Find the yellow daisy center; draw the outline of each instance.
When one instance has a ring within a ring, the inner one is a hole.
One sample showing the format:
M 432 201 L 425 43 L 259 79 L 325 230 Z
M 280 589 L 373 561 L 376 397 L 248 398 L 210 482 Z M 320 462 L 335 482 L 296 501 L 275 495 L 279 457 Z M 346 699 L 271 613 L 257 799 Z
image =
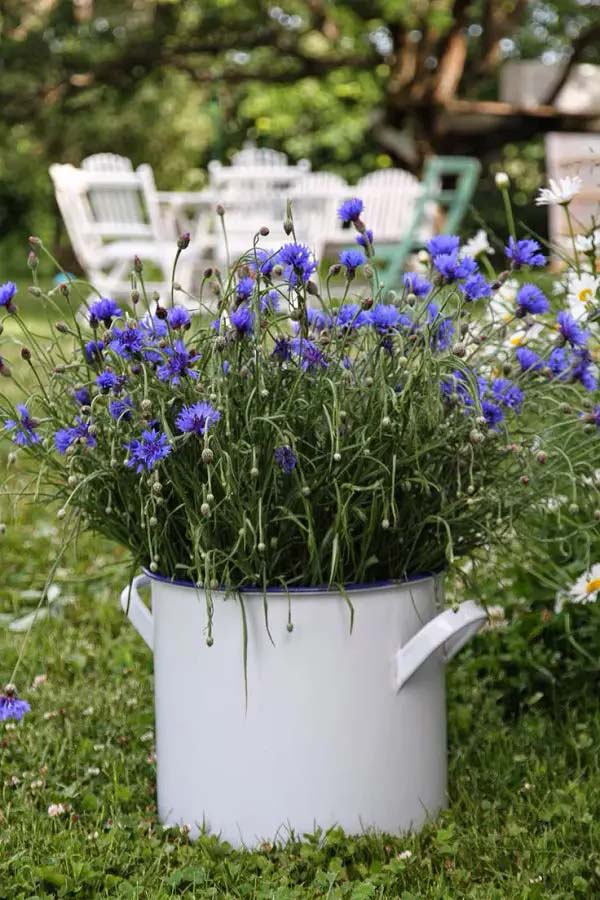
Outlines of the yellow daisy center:
M 592 300 L 592 292 L 591 288 L 587 287 L 581 289 L 578 293 L 578 298 L 582 303 L 586 303 Z
M 510 340 L 511 344 L 515 346 L 521 346 L 524 342 L 526 337 L 522 334 L 517 333 L 512 336 Z
M 590 594 L 600 590 L 600 577 L 590 580 L 586 585 L 586 593 Z

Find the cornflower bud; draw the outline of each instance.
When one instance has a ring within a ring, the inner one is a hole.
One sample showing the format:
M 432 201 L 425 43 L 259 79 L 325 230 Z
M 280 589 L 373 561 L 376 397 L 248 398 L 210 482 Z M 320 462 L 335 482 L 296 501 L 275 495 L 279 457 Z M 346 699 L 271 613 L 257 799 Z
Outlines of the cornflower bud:
M 27 258 L 27 265 L 31 270 L 35 270 L 38 266 L 39 260 L 38 256 L 32 251 L 30 251 Z
M 266 226 L 262 226 L 259 231 L 259 234 L 264 237 L 268 236 L 270 233 L 270 229 Z
M 337 275 L 341 272 L 342 268 L 341 264 L 337 263 L 336 263 L 332 265 L 331 264 L 328 275 L 333 277 Z
M 31 352 L 28 347 L 23 346 L 21 349 L 20 354 L 23 360 L 27 361 L 31 361 L 32 356 Z
M 133 261 L 133 267 L 136 272 L 140 274 L 142 273 L 143 269 L 143 264 L 139 256 L 135 255 Z
M 214 456 L 213 451 L 208 447 L 203 449 L 201 456 L 202 462 L 207 465 L 213 464 Z
M 374 302 L 372 297 L 366 297 L 368 298 L 364 298 L 361 302 L 361 309 L 365 311 L 366 311 L 372 308 Z
M 309 280 L 306 285 L 307 292 L 313 296 L 319 296 L 319 291 L 318 286 L 313 282 Z
M 286 218 L 283 222 L 283 228 L 286 235 L 289 236 L 293 231 L 293 223 L 290 219 Z
M 34 285 L 33 286 L 29 286 L 28 291 L 30 295 L 35 297 L 39 297 L 43 294 L 40 288 Z
M 220 203 L 219 202 L 216 206 L 216 212 L 219 217 L 223 217 L 225 214 L 225 207 Z
M 131 301 L 133 304 L 137 304 L 139 302 L 140 298 L 140 292 L 137 290 L 132 290 L 131 293 Z
M 165 320 L 167 317 L 167 310 L 159 305 L 158 304 L 155 313 L 157 318 L 161 320 Z
M 374 272 L 373 268 L 369 265 L 365 265 L 363 268 L 363 272 L 366 278 L 370 278 L 373 276 Z
M 183 232 L 179 237 L 177 241 L 177 245 L 178 249 L 182 250 L 186 249 L 189 245 L 191 236 L 189 232 Z
M 55 324 L 55 326 L 56 330 L 61 333 L 66 334 L 69 330 L 67 324 L 64 322 L 60 321 Z

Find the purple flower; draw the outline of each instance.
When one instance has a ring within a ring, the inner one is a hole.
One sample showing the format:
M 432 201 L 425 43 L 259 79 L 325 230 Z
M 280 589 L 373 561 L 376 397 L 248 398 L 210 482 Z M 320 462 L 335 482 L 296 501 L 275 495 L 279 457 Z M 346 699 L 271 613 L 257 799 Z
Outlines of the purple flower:
M 4 430 L 15 432 L 12 436 L 12 441 L 20 446 L 29 446 L 35 444 L 40 443 L 40 436 L 34 431 L 38 426 L 38 422 L 30 416 L 26 406 L 22 404 L 16 404 L 16 410 L 18 415 L 18 419 L 9 419 L 4 422 Z
M 316 269 L 316 263 L 308 247 L 304 245 L 293 243 L 288 243 L 282 247 L 277 256 L 277 260 L 284 268 L 284 276 L 288 283 L 293 286 L 297 285 L 299 281 L 303 283 L 307 282 L 312 274 Z
M 255 317 L 253 311 L 244 303 L 230 314 L 230 319 L 232 324 L 235 328 L 239 336 L 246 336 L 252 334 L 254 329 Z
M 17 285 L 13 282 L 8 281 L 0 285 L 0 307 L 5 307 L 8 312 L 13 311 L 13 305 L 12 301 L 17 291 Z
M 82 406 L 89 406 L 91 403 L 91 396 L 89 391 L 87 387 L 83 386 L 75 389 L 73 393 L 74 398 L 77 403 Z
M 413 272 L 408 272 L 404 274 L 403 281 L 405 289 L 410 293 L 412 293 L 421 298 L 427 295 L 431 289 L 431 284 L 428 280 L 417 273 Z
M 351 328 L 354 329 L 370 324 L 371 320 L 369 313 L 365 311 L 357 304 L 352 304 L 344 303 L 338 310 L 334 318 L 334 323 L 338 328 L 345 329 Z
M 566 380 L 566 376 L 569 368 L 569 363 L 566 350 L 562 347 L 555 347 L 552 351 L 548 359 L 548 366 L 554 376 L 562 380 Z
M 451 345 L 455 332 L 455 328 L 451 317 L 444 317 L 433 326 L 430 336 L 430 346 L 434 352 L 441 352 L 447 349 Z M 437 310 L 436 313 L 432 318 L 432 323 L 437 315 Z
M 96 384 L 103 392 L 107 393 L 112 390 L 116 393 L 120 391 L 125 380 L 123 376 L 118 376 L 110 370 L 105 370 L 96 377 Z
M 459 250 L 460 240 L 458 236 L 454 235 L 448 235 L 442 234 L 434 237 L 429 240 L 426 245 L 427 249 L 432 257 L 440 255 L 457 255 Z
M 20 721 L 26 713 L 30 711 L 30 704 L 26 701 L 18 698 L 12 689 L 7 689 L 6 693 L 0 695 L 0 721 L 15 720 Z
M 112 339 L 109 345 L 110 349 L 118 355 L 126 359 L 138 354 L 143 350 L 145 343 L 145 337 L 141 327 L 134 325 L 129 325 L 120 329 L 114 328 L 112 332 Z
M 594 424 L 600 429 L 600 405 L 596 405 L 593 409 L 590 414 L 591 419 Z
M 243 302 L 249 300 L 252 295 L 255 285 L 255 281 L 250 277 L 244 277 L 239 279 L 238 283 L 236 287 L 236 292 L 238 300 Z
M 483 400 L 481 404 L 482 413 L 487 423 L 491 428 L 495 428 L 504 418 L 504 414 L 498 405 L 488 400 Z
M 460 287 L 464 295 L 465 299 L 469 302 L 484 298 L 490 296 L 491 292 L 491 287 L 480 273 L 474 273 L 467 278 Z
M 175 306 L 168 309 L 167 316 L 168 325 L 172 329 L 185 329 L 191 324 L 191 318 L 189 312 L 183 307 Z
M 328 316 L 322 308 L 308 308 L 306 311 L 306 316 L 309 328 L 314 332 L 319 332 L 332 327 L 332 320 L 330 316 Z M 294 323 L 294 328 L 297 333 L 299 331 L 299 327 L 298 323 Z
M 256 260 L 250 260 L 248 263 L 248 267 L 255 273 L 258 271 L 264 276 L 268 278 L 271 274 L 276 261 L 276 253 L 270 252 L 263 249 L 256 249 Z
M 460 402 L 468 407 L 473 407 L 472 387 L 465 374 L 459 370 L 454 370 L 451 375 L 441 381 L 440 388 L 443 396 L 448 400 Z M 481 387 L 478 382 L 478 394 Z
M 126 462 L 127 466 L 131 468 L 135 467 L 136 473 L 140 473 L 145 469 L 150 472 L 158 462 L 168 456 L 172 449 L 166 435 L 155 428 L 151 428 L 142 432 L 141 438 L 132 440 L 123 446 L 129 451 L 129 457 Z
M 566 311 L 560 311 L 557 316 L 557 322 L 560 333 L 564 340 L 574 347 L 578 346 L 582 347 L 586 345 L 589 338 L 589 332 L 582 330 L 572 315 Z
M 530 349 L 522 346 L 517 348 L 515 355 L 523 371 L 540 371 L 543 367 L 543 363 L 539 355 Z
M 112 299 L 103 297 L 93 303 L 89 309 L 89 323 L 92 328 L 97 328 L 100 322 L 107 328 L 111 326 L 113 319 L 122 317 L 122 311 L 116 302 Z
M 530 239 L 524 239 L 517 241 L 511 236 L 505 249 L 506 257 L 511 261 L 513 269 L 519 269 L 524 265 L 528 265 L 534 267 L 544 266 L 546 263 L 546 258 L 541 251 L 541 247 L 537 241 Z
M 354 223 L 358 222 L 364 209 L 363 201 L 358 198 L 353 198 L 343 202 L 339 207 L 337 213 L 340 220 L 345 224 Z
M 132 415 L 133 403 L 130 397 L 124 397 L 126 398 L 112 400 L 108 404 L 108 410 L 111 417 L 115 420 L 131 421 Z
M 593 369 L 593 361 L 591 355 L 587 349 L 582 348 L 578 348 L 573 351 L 571 359 L 571 375 L 574 380 L 580 382 L 586 391 L 592 392 L 596 390 L 597 386 L 597 378 Z
M 93 340 L 86 343 L 84 347 L 86 358 L 88 362 L 92 363 L 101 361 L 102 357 L 102 352 L 105 348 L 105 344 L 101 341 L 93 341 Z
M 433 264 L 439 273 L 446 282 L 450 282 L 466 278 L 475 273 L 477 269 L 477 263 L 470 257 L 459 258 L 458 253 L 454 252 L 453 253 L 439 254 L 433 257 Z
M 377 331 L 383 334 L 391 330 L 396 328 L 399 323 L 400 314 L 395 306 L 381 303 L 377 303 L 371 310 L 369 315 L 371 323 Z
M 140 324 L 140 327 L 150 340 L 155 340 L 158 338 L 166 338 L 168 335 L 168 329 L 166 321 L 157 317 L 158 316 L 146 314 Z
M 517 317 L 523 317 L 528 314 L 544 313 L 548 311 L 550 307 L 547 299 L 541 290 L 533 284 L 527 283 L 520 288 L 517 294 Z
M 349 250 L 344 250 L 339 253 L 339 262 L 346 267 L 348 276 L 354 276 L 356 269 L 365 263 L 366 259 L 361 251 L 353 249 L 347 249 Z
M 80 417 L 75 418 L 75 425 L 69 428 L 60 429 L 55 433 L 54 438 L 56 449 L 63 455 L 71 445 L 77 442 L 85 445 L 90 448 L 96 447 L 96 440 L 93 434 L 90 434 L 90 423 L 84 420 Z
M 361 246 L 366 250 L 374 247 L 374 235 L 372 230 L 367 228 L 364 232 L 357 235 L 355 239 L 357 244 Z
M 189 406 L 183 406 L 176 420 L 176 425 L 179 431 L 183 433 L 194 433 L 198 435 L 204 435 L 208 432 L 209 428 L 221 418 L 221 413 L 215 409 L 210 403 L 201 401 Z
M 166 362 L 157 368 L 157 374 L 160 381 L 169 381 L 174 385 L 178 385 L 182 377 L 190 377 L 194 379 L 198 379 L 198 373 L 189 367 L 201 357 L 198 355 L 191 355 L 187 350 L 182 340 L 178 338 L 175 342 L 173 347 L 168 347 L 164 350 L 167 357 Z
M 297 465 L 297 458 L 292 449 L 289 446 L 285 445 L 275 449 L 274 454 L 275 461 L 285 474 L 289 475 Z
M 502 378 L 497 378 L 492 383 L 492 393 L 495 401 L 506 407 L 519 412 L 522 406 L 524 398 L 523 392 L 518 386 L 508 379 Z
M 274 348 L 271 354 L 271 356 L 279 362 L 285 362 L 291 359 L 292 351 L 289 338 L 284 337 L 278 337 L 275 341 Z
M 230 364 L 228 360 L 224 360 L 222 366 L 222 370 L 224 375 L 227 376 L 229 373 L 231 368 Z
M 305 338 L 295 338 L 290 341 L 291 350 L 299 359 L 301 366 L 304 371 L 315 371 L 319 369 L 324 369 L 328 367 L 328 363 L 323 353 L 314 342 Z
M 280 311 L 280 299 L 277 290 L 273 289 L 261 298 L 260 304 L 261 312 L 264 313 L 275 313 Z

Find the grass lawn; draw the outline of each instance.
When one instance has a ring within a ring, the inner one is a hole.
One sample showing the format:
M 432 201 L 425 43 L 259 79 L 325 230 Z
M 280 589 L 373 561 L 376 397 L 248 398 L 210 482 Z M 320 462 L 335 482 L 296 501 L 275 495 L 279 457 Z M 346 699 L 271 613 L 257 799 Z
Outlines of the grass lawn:
M 451 810 L 417 836 L 348 838 L 336 830 L 281 849 L 267 847 L 256 853 L 236 852 L 210 835 L 191 845 L 185 834 L 161 828 L 156 819 L 154 784 L 152 671 L 150 655 L 118 608 L 118 591 L 128 576 L 118 551 L 89 537 L 59 567 L 54 580 L 65 602 L 60 615 L 36 624 L 26 645 L 17 681 L 33 710 L 19 725 L 0 724 L 0 898 L 82 897 L 167 898 L 183 895 L 198 898 L 354 898 L 478 898 L 482 900 L 600 896 L 600 702 L 584 690 L 580 702 L 556 706 L 532 702 L 524 713 L 509 719 L 503 711 L 502 687 L 477 675 L 474 654 L 506 652 L 497 632 L 484 634 L 452 664 L 449 681 Z M 17 615 L 36 605 L 32 591 L 40 588 L 59 547 L 58 524 L 52 514 L 24 513 L 15 521 L 5 498 L 2 512 L 9 526 L 2 540 L 3 586 L 0 595 L 0 613 Z M 0 630 L 1 678 L 9 677 L 24 636 L 7 630 L 5 614 Z M 48 816 L 48 806 L 60 803 L 66 808 L 60 816 Z M 32 690 L 35 675 L 46 674 L 46 682 Z

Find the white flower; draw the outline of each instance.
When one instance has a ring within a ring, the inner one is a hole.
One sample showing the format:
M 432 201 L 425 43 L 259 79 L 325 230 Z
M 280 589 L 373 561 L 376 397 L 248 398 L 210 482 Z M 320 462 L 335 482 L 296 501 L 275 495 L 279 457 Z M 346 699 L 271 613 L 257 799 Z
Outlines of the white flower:
M 563 609 L 565 602 L 580 604 L 585 604 L 597 601 L 600 590 L 600 563 L 595 563 L 590 570 L 577 579 L 567 593 L 558 593 L 555 604 L 555 612 L 559 612 Z
M 600 278 L 589 273 L 583 273 L 580 275 L 571 274 L 568 279 L 567 286 L 568 293 L 567 300 L 572 315 L 577 319 L 583 318 L 586 314 L 588 305 L 593 302 L 600 287 Z
M 506 626 L 508 623 L 504 608 L 500 605 L 492 605 L 485 608 L 488 615 L 488 620 L 487 627 L 490 629 L 497 629 Z
M 567 176 L 557 180 L 549 179 L 549 188 L 540 188 L 536 201 L 536 205 L 566 205 L 579 193 L 582 187 L 582 179 L 578 176 Z
M 47 681 L 47 674 L 39 674 L 34 677 L 32 685 L 32 689 L 35 690 L 44 685 Z
M 493 254 L 494 250 L 489 243 L 487 234 L 484 229 L 479 229 L 475 235 L 465 243 L 461 251 L 461 256 L 466 256 L 474 258 L 483 253 L 489 254 Z
M 582 234 L 575 235 L 575 247 L 578 252 L 585 253 L 600 249 L 600 229 L 596 229 L 591 233 L 586 235 Z
M 48 817 L 57 817 L 64 814 L 66 810 L 65 806 L 61 803 L 56 804 L 51 804 L 48 808 Z
M 509 336 L 505 342 L 505 346 L 512 348 L 523 346 L 535 339 L 543 332 L 544 326 L 538 323 L 535 323 L 529 327 L 526 325 L 522 325 Z
M 398 853 L 397 858 L 400 860 L 407 860 L 411 858 L 412 858 L 413 854 L 411 850 L 407 849 Z
M 100 774 L 100 769 L 97 767 L 88 767 L 87 772 L 87 774 L 91 776 L 95 776 Z
M 497 188 L 502 189 L 508 188 L 510 181 L 509 177 L 507 173 L 502 171 L 495 174 L 495 183 Z

